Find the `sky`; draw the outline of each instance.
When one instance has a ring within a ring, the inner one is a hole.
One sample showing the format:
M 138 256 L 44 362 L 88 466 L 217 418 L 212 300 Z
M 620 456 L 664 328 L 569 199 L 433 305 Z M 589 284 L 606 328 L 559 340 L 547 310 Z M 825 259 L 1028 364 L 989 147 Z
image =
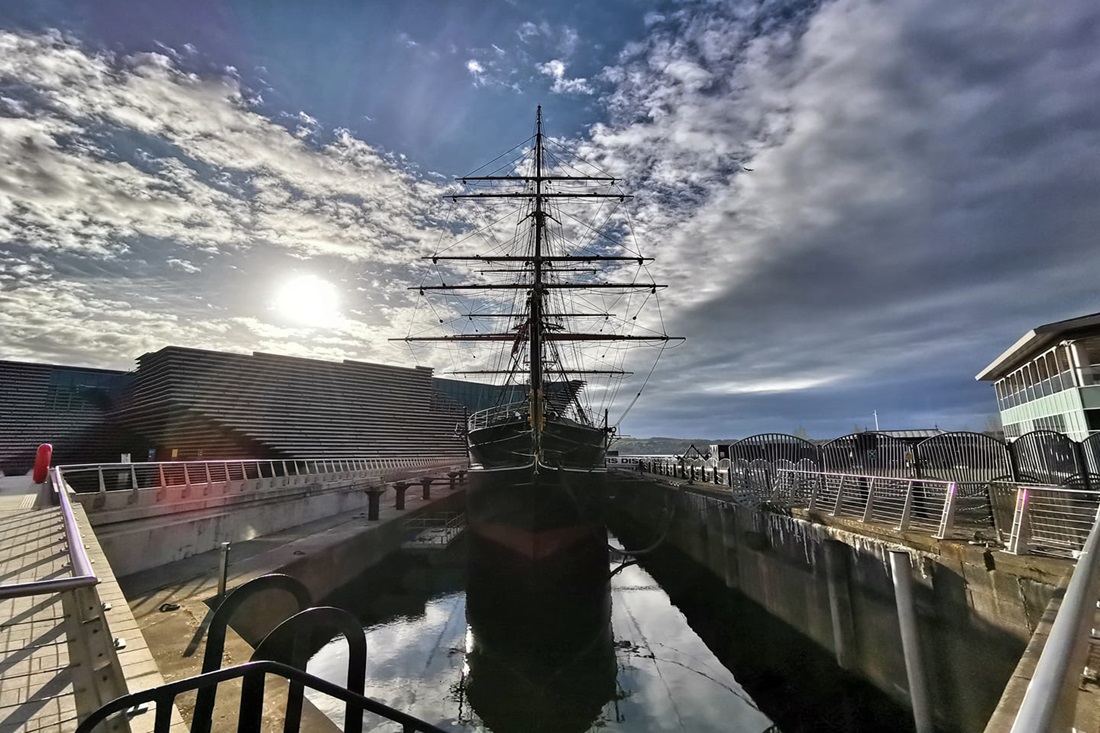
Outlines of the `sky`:
M 539 103 L 549 132 L 597 161 L 629 187 L 635 236 L 660 283 L 666 329 L 687 340 L 666 352 L 620 430 L 626 435 L 729 438 L 799 430 L 824 439 L 878 424 L 883 429 L 984 429 L 996 411 L 993 389 L 973 376 L 1033 326 L 1100 310 L 1100 6 L 1091 0 L 1039 4 L 1026 0 L 833 0 L 822 2 L 415 0 L 399 2 L 85 1 L 0 4 L 0 359 L 132 370 L 136 356 L 168 345 L 408 364 L 409 352 L 387 339 L 406 335 L 422 258 L 454 230 L 457 215 L 444 200 L 455 180 L 529 137 Z

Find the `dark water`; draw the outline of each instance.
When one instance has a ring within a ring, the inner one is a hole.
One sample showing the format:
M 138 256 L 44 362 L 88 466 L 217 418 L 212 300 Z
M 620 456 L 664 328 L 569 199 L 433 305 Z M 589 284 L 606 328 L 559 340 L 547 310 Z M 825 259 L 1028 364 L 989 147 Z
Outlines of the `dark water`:
M 645 567 L 604 560 L 597 584 L 590 573 L 573 585 L 551 578 L 533 590 L 470 558 L 460 545 L 444 556 L 394 556 L 323 602 L 352 610 L 363 621 L 368 643 L 367 695 L 451 731 L 554 731 L 742 731 L 746 733 L 818 731 L 909 731 L 908 717 L 871 688 L 852 680 L 833 666 L 830 657 L 749 602 L 727 590 L 674 554 L 659 553 L 645 559 Z M 310 672 L 340 683 L 346 678 L 347 644 L 337 639 L 321 649 L 309 663 Z M 342 722 L 343 708 L 322 696 L 311 700 L 337 722 Z M 398 725 L 368 716 L 366 730 L 399 731 Z

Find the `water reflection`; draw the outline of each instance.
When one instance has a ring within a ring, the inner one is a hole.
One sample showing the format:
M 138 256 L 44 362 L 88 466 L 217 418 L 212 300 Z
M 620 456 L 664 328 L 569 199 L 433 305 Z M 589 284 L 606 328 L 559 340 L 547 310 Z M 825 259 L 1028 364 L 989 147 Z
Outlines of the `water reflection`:
M 536 565 L 513 565 L 507 551 L 492 543 L 471 536 L 467 582 L 467 619 L 472 634 L 467 661 L 466 694 L 475 713 L 494 733 L 557 731 L 565 733 L 587 731 L 616 694 L 616 662 L 610 619 L 611 601 L 606 538 L 592 533 L 570 546 L 566 552 L 538 561 Z
M 611 577 L 605 537 L 601 535 L 579 548 L 571 563 L 539 566 L 536 572 L 518 573 L 490 549 L 471 542 L 464 591 L 455 589 L 458 568 L 402 558 L 354 582 L 340 596 L 324 600 L 361 614 L 368 637 L 367 695 L 452 731 L 641 731 L 674 730 L 763 732 L 772 726 L 733 677 L 695 633 L 655 580 L 642 567 L 629 567 Z M 336 682 L 346 677 L 347 651 L 342 639 L 329 643 L 310 661 L 309 671 Z M 318 696 L 310 699 L 336 722 L 342 723 L 342 707 Z M 394 727 L 368 717 L 365 728 L 388 731 Z

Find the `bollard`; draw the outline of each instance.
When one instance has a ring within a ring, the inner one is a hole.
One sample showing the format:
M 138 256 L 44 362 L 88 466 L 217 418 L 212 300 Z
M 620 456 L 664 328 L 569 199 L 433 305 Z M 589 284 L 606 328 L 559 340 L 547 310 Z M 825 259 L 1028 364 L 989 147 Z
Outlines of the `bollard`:
M 226 594 L 229 563 L 229 559 L 231 543 L 227 542 L 222 542 L 220 546 L 221 550 L 219 575 L 218 584 L 218 596 L 219 602 L 225 598 Z
M 451 491 L 455 490 L 456 486 L 456 480 L 459 474 L 455 471 L 452 471 L 447 474 L 449 481 L 449 490 Z
M 405 508 L 405 492 L 411 486 L 408 483 L 399 481 L 393 484 L 396 494 L 395 509 L 402 512 Z
M 431 496 L 430 490 L 431 484 L 433 481 L 433 477 L 425 477 L 420 480 L 423 491 L 422 496 L 423 500 L 430 500 Z
M 368 520 L 375 521 L 379 520 L 380 502 L 380 497 L 385 492 L 385 488 L 376 488 L 365 489 L 365 492 L 368 496 Z

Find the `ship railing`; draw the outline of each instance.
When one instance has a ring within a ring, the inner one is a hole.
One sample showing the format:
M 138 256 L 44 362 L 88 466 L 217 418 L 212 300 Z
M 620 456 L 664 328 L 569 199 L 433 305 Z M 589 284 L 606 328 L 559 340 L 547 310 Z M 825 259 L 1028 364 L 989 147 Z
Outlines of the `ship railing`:
M 472 413 L 468 418 L 468 429 L 471 431 L 485 428 L 491 425 L 510 420 L 523 418 L 527 413 L 529 404 L 525 401 L 520 401 L 488 408 Z
M 352 480 L 362 478 L 383 478 L 465 463 L 465 458 L 452 455 L 437 456 L 303 459 L 242 459 L 64 465 L 58 468 L 63 479 L 79 493 L 105 493 L 115 491 L 138 491 L 144 489 L 181 486 L 186 496 L 193 488 L 207 493 L 213 486 L 228 490 L 284 487 L 328 481 Z

